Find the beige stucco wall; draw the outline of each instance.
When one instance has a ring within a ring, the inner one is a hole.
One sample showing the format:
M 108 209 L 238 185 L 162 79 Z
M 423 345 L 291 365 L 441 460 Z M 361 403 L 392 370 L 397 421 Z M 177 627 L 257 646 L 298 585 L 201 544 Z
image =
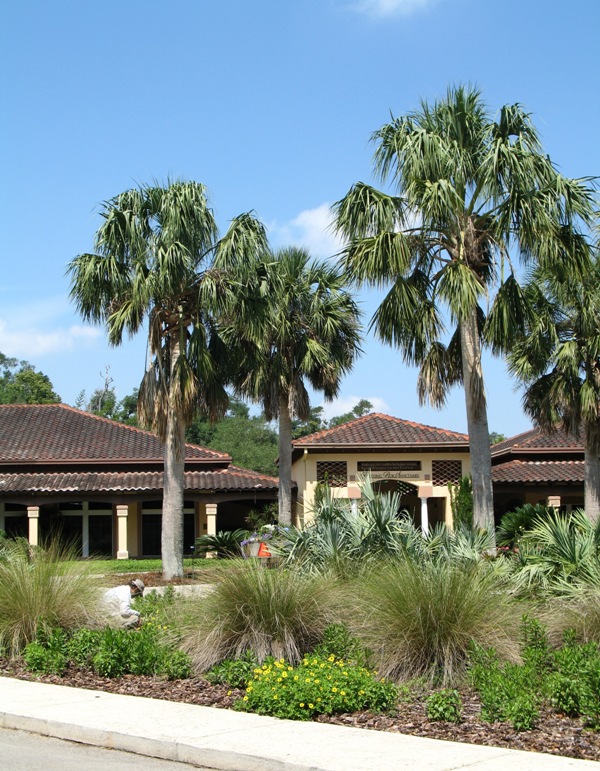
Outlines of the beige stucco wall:
M 374 482 L 385 480 L 406 482 L 422 490 L 426 497 L 442 498 L 446 524 L 452 526 L 451 509 L 449 503 L 449 491 L 447 485 L 432 486 L 432 460 L 462 461 L 462 476 L 471 474 L 469 453 L 436 452 L 392 453 L 386 452 L 342 453 L 322 453 L 311 451 L 305 453 L 292 466 L 292 479 L 297 483 L 298 495 L 295 511 L 295 524 L 301 526 L 312 520 L 312 510 L 317 482 L 317 462 L 346 461 L 348 481 L 347 487 L 335 487 L 331 489 L 334 497 L 347 498 L 359 498 L 360 493 L 357 483 L 359 476 L 358 463 L 368 461 L 418 461 L 422 465 L 419 471 L 372 472 L 371 477 Z

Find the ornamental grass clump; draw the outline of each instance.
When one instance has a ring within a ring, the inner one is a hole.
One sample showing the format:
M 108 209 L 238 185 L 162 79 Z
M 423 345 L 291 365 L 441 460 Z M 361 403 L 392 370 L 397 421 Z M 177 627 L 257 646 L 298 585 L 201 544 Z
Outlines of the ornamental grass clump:
M 0 556 L 0 654 L 12 656 L 17 655 L 27 644 L 34 641 L 39 631 L 58 627 L 69 630 L 95 623 L 99 617 L 100 591 L 91 577 L 89 565 L 76 561 L 74 549 L 56 542 L 44 547 L 33 547 L 24 539 L 6 542 Z
M 237 709 L 275 717 L 299 720 L 308 720 L 320 714 L 328 715 L 354 712 L 367 709 L 378 712 L 391 710 L 396 704 L 398 697 L 397 686 L 378 677 L 377 673 L 342 659 L 337 659 L 333 654 L 326 658 L 315 655 L 307 655 L 296 668 L 283 659 L 269 661 L 254 670 L 254 679 L 248 684 L 244 697 L 235 704 Z
M 446 559 L 417 561 L 407 559 L 386 564 L 372 572 L 361 585 L 352 587 L 347 594 L 348 621 L 353 631 L 372 653 L 372 660 L 383 676 L 400 681 L 422 676 L 445 686 L 460 679 L 464 672 L 470 647 L 474 641 L 484 646 L 493 646 L 509 659 L 518 657 L 518 635 L 514 619 L 519 617 L 508 593 L 491 566 L 481 562 L 454 562 Z
M 270 569 L 250 560 L 237 571 L 224 574 L 220 577 L 213 592 L 200 600 L 189 600 L 186 615 L 182 622 L 182 646 L 190 655 L 197 671 L 204 672 L 214 665 L 227 659 L 237 659 L 251 651 L 261 663 L 268 657 L 283 658 L 295 664 L 322 639 L 323 631 L 333 618 L 329 600 L 331 589 L 323 579 L 301 575 L 290 569 Z

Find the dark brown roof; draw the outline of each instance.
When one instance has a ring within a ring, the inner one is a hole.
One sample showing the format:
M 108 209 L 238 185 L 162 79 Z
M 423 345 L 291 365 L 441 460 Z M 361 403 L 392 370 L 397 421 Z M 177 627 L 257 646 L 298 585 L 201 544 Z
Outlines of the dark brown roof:
M 317 447 L 338 447 L 342 449 L 361 446 L 380 447 L 419 447 L 461 446 L 468 450 L 468 435 L 408 421 L 378 413 L 372 413 L 335 427 L 308 435 L 293 441 L 293 449 Z
M 108 492 L 133 491 L 138 492 L 163 490 L 163 472 L 154 472 L 89 472 L 0 474 L 0 493 L 31 493 Z M 205 491 L 209 490 L 230 491 L 252 491 L 277 490 L 278 479 L 239 468 L 230 466 L 229 468 L 212 471 L 185 471 L 185 491 Z
M 492 467 L 492 480 L 494 484 L 538 484 L 542 483 L 555 484 L 584 484 L 584 461 L 580 460 L 539 461 L 515 459 Z
M 154 434 L 81 411 L 63 404 L 50 405 L 0 405 L 0 463 L 40 463 L 129 462 L 163 462 L 163 445 Z M 215 462 L 221 465 L 232 460 L 227 454 L 188 444 L 186 448 L 186 460 L 196 462 Z
M 549 433 L 537 427 L 507 439 L 492 446 L 491 453 L 493 458 L 502 455 L 511 454 L 509 455 L 558 453 L 579 454 L 583 453 L 583 445 L 581 439 L 577 439 L 559 427 Z

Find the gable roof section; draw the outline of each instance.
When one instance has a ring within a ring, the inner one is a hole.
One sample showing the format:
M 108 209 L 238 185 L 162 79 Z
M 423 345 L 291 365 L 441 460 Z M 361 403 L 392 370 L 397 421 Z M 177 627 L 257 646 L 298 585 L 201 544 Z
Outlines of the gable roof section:
M 296 439 L 292 443 L 294 449 L 338 448 L 342 450 L 350 448 L 422 448 L 463 448 L 468 451 L 468 435 L 404 420 L 379 413 L 371 413 L 360 418 L 337 426 Z
M 507 439 L 492 446 L 491 451 L 492 458 L 496 459 L 505 456 L 527 456 L 544 454 L 551 455 L 582 455 L 584 451 L 582 442 L 558 427 L 554 430 L 549 432 L 537 427 Z
M 155 435 L 146 431 L 87 413 L 63 404 L 48 405 L 0 405 L 0 463 L 4 465 L 42 464 L 123 463 L 163 463 L 163 445 Z M 231 460 L 230 455 L 186 443 L 186 462 L 228 465 Z

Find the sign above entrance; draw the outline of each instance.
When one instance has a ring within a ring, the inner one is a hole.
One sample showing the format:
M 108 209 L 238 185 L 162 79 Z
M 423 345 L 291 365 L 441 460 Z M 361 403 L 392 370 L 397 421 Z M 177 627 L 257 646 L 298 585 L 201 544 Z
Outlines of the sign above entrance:
M 361 473 L 367 473 L 373 481 L 389 479 L 417 479 L 420 477 L 421 465 L 421 461 L 405 460 L 400 461 L 359 461 L 357 464 L 357 470 Z
M 421 461 L 415 461 L 407 460 L 405 461 L 359 461 L 357 467 L 359 472 L 380 471 L 421 471 Z

